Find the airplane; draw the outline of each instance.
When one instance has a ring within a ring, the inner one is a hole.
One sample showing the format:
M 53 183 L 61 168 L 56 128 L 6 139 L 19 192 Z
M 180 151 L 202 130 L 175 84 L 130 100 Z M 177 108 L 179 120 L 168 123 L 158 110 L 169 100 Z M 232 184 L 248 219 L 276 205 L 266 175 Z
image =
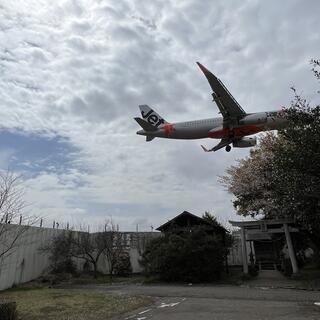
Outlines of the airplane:
M 163 118 L 153 109 L 146 105 L 139 105 L 142 118 L 137 117 L 133 119 L 143 128 L 136 133 L 139 135 L 146 136 L 146 141 L 152 141 L 155 137 L 174 139 L 198 139 L 209 138 L 220 139 L 219 143 L 209 150 L 201 144 L 202 149 L 206 152 L 216 151 L 223 148 L 229 153 L 231 149 L 231 143 L 234 148 L 243 148 L 255 146 L 257 142 L 256 137 L 247 137 L 259 132 L 279 129 L 285 126 L 286 120 L 283 115 L 285 111 L 284 109 L 276 111 L 252 113 L 246 113 L 224 85 L 220 79 L 219 79 L 201 64 L 197 62 L 199 67 L 207 79 L 212 90 L 212 97 L 218 108 L 222 117 L 197 120 L 184 122 L 170 123 Z

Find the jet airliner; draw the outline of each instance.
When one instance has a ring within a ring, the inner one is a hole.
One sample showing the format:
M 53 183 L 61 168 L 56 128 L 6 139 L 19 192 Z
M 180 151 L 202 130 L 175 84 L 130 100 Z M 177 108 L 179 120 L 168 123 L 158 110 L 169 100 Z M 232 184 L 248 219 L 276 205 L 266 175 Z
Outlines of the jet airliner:
M 197 62 L 198 65 L 207 79 L 212 90 L 212 96 L 222 116 L 222 117 L 174 123 L 169 123 L 155 111 L 147 105 L 139 105 L 142 118 L 138 117 L 134 118 L 143 129 L 136 132 L 140 135 L 146 136 L 146 141 L 150 141 L 157 137 L 161 138 L 178 139 L 199 139 L 208 138 L 221 139 L 217 145 L 210 149 L 201 146 L 205 152 L 216 151 L 224 147 L 228 153 L 231 149 L 231 145 L 236 148 L 253 147 L 257 142 L 256 137 L 247 137 L 259 132 L 279 129 L 285 126 L 286 121 L 283 115 L 284 110 L 273 111 L 269 112 L 246 113 L 220 80 L 201 64 Z

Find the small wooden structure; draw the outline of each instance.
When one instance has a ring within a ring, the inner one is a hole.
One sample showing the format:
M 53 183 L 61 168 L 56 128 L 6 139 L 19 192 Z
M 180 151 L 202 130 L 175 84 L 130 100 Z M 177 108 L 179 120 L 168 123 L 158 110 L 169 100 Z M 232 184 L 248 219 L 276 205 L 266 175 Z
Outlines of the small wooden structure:
M 224 234 L 228 231 L 227 230 L 221 226 L 212 224 L 206 220 L 187 211 L 183 211 L 183 212 L 159 227 L 156 230 L 160 231 L 164 233 L 172 231 L 191 231 L 191 229 L 197 226 L 201 226 L 205 228 L 210 232 L 214 232 L 220 234 Z
M 291 233 L 298 232 L 300 231 L 292 219 L 277 219 L 275 220 L 240 221 L 229 221 L 232 226 L 240 227 L 241 243 L 242 253 L 243 271 L 246 275 L 248 272 L 248 259 L 247 244 L 249 241 L 251 250 L 250 254 L 251 260 L 253 255 L 252 251 L 255 250 L 255 256 L 256 262 L 260 267 L 262 262 L 269 258 L 270 262 L 276 264 L 277 254 L 279 254 L 280 248 L 277 248 L 276 240 L 279 239 L 279 235 L 284 235 L 286 245 L 289 257 L 291 262 L 293 274 L 298 273 L 298 269 L 295 251 L 292 240 Z M 255 245 L 252 247 L 252 242 Z
M 183 211 L 183 212 L 167 222 L 156 229 L 157 230 L 163 233 L 174 232 L 192 232 L 195 228 L 200 227 L 204 228 L 208 234 L 213 234 L 217 235 L 222 243 L 225 244 L 226 242 L 226 234 L 228 231 L 223 227 L 218 224 L 211 223 L 208 221 L 187 211 Z M 226 256 L 225 263 L 225 269 L 227 273 L 229 273 L 228 260 Z

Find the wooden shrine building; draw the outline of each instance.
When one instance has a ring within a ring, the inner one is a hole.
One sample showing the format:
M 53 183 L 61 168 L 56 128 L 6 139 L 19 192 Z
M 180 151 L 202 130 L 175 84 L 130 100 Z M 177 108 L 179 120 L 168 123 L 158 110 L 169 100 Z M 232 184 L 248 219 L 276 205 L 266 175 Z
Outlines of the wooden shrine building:
M 229 221 L 231 225 L 240 228 L 241 243 L 242 255 L 243 271 L 246 275 L 248 272 L 248 260 L 252 265 L 253 263 L 261 269 L 280 269 L 281 257 L 285 249 L 286 253 L 290 259 L 293 273 L 294 274 L 298 273 L 298 269 L 296 255 L 292 239 L 292 234 L 300 231 L 292 219 L 280 219 L 278 220 L 269 220 L 247 221 Z M 249 247 L 250 252 L 247 251 Z
M 223 235 L 228 231 L 221 226 L 213 224 L 204 219 L 189 212 L 183 210 L 183 212 L 159 227 L 155 229 L 164 233 L 174 231 L 189 231 L 194 228 L 198 226 L 204 227 L 204 228 L 211 232 Z

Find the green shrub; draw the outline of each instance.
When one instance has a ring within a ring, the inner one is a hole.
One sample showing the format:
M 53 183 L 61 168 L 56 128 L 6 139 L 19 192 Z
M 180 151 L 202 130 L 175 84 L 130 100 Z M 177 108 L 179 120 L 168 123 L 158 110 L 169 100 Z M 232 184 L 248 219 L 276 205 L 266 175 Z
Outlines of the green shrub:
M 16 302 L 12 302 L 0 301 L 0 319 L 3 320 L 18 320 L 18 316 L 16 306 Z
M 150 275 L 158 275 L 162 279 L 168 281 L 176 281 L 199 282 L 211 281 L 219 279 L 224 266 L 224 263 L 227 252 L 227 248 L 221 238 L 212 234 L 208 234 L 204 229 L 197 227 L 188 232 L 174 232 L 165 234 L 163 237 L 156 238 L 149 242 L 143 255 L 141 262 L 145 269 L 145 272 Z
M 130 260 L 130 257 L 128 252 L 123 252 L 118 258 L 114 266 L 114 274 L 118 275 L 119 276 L 126 276 L 132 273 L 132 268 Z
M 40 251 L 46 252 L 50 254 L 49 258 L 50 262 L 50 272 L 54 274 L 65 273 L 75 274 L 77 272 L 77 268 L 72 258 L 71 250 L 72 236 L 72 231 L 63 231 L 57 235 L 47 244 L 40 248 Z
M 252 277 L 256 277 L 258 275 L 259 271 L 257 267 L 255 266 L 249 266 L 248 269 L 249 275 Z

